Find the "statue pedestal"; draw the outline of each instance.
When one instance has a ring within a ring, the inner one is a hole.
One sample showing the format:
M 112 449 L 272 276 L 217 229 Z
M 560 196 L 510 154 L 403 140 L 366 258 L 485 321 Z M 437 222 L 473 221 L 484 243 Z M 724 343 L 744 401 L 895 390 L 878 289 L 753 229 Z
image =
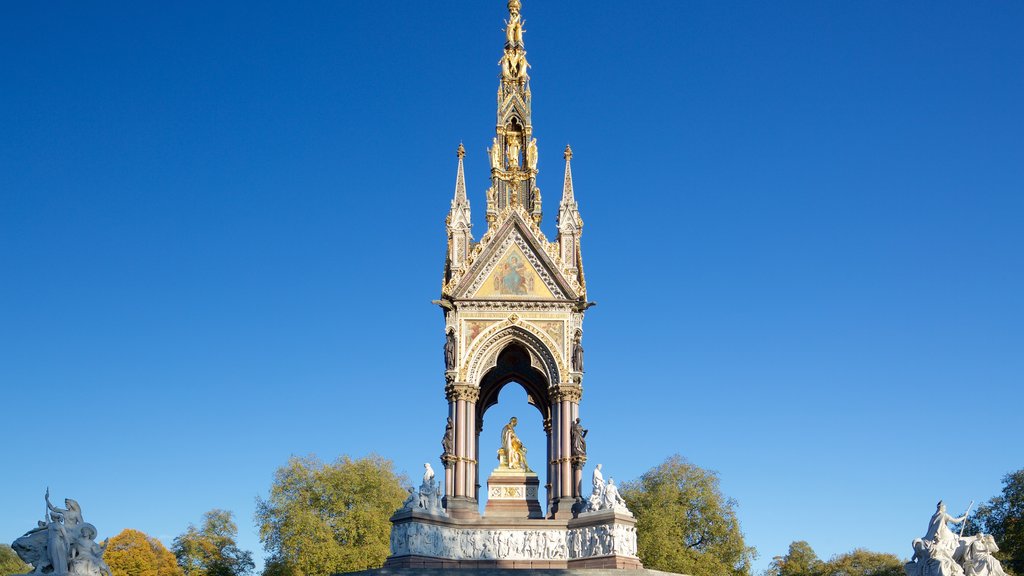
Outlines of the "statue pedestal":
M 493 471 L 487 481 L 487 502 L 484 513 L 486 518 L 506 518 L 539 519 L 543 518 L 543 512 L 538 499 L 539 487 L 539 479 L 536 473 L 504 468 L 498 468 Z

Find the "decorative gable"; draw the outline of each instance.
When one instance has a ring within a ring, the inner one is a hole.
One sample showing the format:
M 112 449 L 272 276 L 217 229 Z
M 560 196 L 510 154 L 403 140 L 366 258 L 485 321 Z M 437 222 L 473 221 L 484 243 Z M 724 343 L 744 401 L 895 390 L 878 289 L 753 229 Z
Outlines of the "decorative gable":
M 505 251 L 484 281 L 472 296 L 476 298 L 488 298 L 492 297 L 511 298 L 528 297 L 553 298 L 553 294 L 544 283 L 536 269 L 526 256 L 522 248 L 517 244 L 513 242 Z
M 562 275 L 541 245 L 542 240 L 535 239 L 529 231 L 529 227 L 518 212 L 513 212 L 493 237 L 483 239 L 479 254 L 473 260 L 472 265 L 462 278 L 456 279 L 452 296 L 459 298 L 490 299 L 500 300 L 517 299 L 563 299 L 572 300 L 578 297 L 572 286 Z

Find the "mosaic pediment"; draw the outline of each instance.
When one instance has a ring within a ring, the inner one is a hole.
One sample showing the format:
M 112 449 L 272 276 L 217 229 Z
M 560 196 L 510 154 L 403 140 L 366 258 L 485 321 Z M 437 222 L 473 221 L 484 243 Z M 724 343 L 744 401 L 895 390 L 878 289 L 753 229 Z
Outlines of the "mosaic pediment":
M 476 298 L 554 298 L 552 292 L 545 284 L 535 265 L 527 257 L 523 249 L 516 243 L 510 244 L 472 296 Z

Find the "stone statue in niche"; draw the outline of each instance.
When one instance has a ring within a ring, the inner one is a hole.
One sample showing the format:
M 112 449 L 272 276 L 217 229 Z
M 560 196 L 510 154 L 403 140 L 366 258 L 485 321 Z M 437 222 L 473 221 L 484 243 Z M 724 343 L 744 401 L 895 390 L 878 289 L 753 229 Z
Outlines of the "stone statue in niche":
M 527 147 L 526 154 L 526 160 L 527 168 L 532 169 L 536 169 L 537 167 L 538 154 L 536 137 L 530 140 L 530 141 Z
M 443 455 L 447 456 L 453 454 L 454 442 L 454 431 L 452 418 L 449 416 L 447 420 L 445 431 L 442 440 Z
M 584 368 L 583 360 L 584 352 L 581 342 L 582 335 L 578 333 L 577 334 L 574 340 L 572 354 L 572 366 L 574 371 L 583 372 Z
M 492 143 L 492 147 L 488 150 L 491 162 L 491 167 L 494 169 L 502 169 L 502 157 L 500 147 L 499 148 L 497 137 L 494 137 Z M 507 69 L 507 63 L 506 59 L 503 59 L 503 64 Z
M 65 509 L 54 506 L 49 499 L 48 488 L 44 497 L 47 507 L 47 520 L 37 522 L 37 526 L 15 541 L 11 547 L 23 562 L 33 565 L 33 574 L 51 574 L 55 576 L 111 576 L 111 571 L 102 559 L 106 546 L 106 540 L 102 546 L 96 544 L 97 529 L 91 524 L 84 522 L 80 506 L 75 500 L 65 499 Z
M 503 428 L 501 432 L 501 448 L 498 452 L 499 460 L 499 466 L 515 470 L 531 471 L 528 466 L 526 458 L 526 449 L 515 432 L 515 427 L 518 422 L 517 417 L 512 417 L 509 422 Z
M 571 427 L 571 456 L 576 457 L 585 458 L 587 450 L 586 445 L 586 436 L 589 431 L 581 426 L 581 419 L 577 417 Z
M 446 370 L 454 370 L 456 361 L 456 338 L 453 329 L 447 332 L 445 345 L 444 348 L 444 357 Z
M 507 141 L 507 157 L 509 162 L 509 166 L 517 168 L 520 166 L 520 153 L 521 145 L 518 136 L 512 134 L 506 137 Z

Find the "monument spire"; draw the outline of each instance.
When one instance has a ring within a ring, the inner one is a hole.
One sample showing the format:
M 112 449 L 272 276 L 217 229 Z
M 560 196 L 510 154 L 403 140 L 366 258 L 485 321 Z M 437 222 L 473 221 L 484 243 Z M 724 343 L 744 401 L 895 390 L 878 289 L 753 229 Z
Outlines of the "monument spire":
M 488 192 L 487 220 L 494 224 L 507 209 L 522 208 L 537 223 L 541 222 L 542 212 L 540 191 L 536 184 L 538 149 L 533 133 L 531 114 L 531 96 L 525 46 L 523 40 L 525 22 L 520 14 L 521 0 L 509 0 L 508 5 L 509 17 L 506 21 L 504 53 L 499 63 L 501 71 L 497 102 L 496 134 L 489 149 L 492 185 Z
M 573 154 L 571 147 L 567 145 L 564 153 L 565 163 L 565 170 L 562 195 L 557 222 L 559 251 L 561 258 L 561 265 L 568 273 L 576 278 L 580 285 L 584 286 L 582 266 L 579 240 L 582 233 L 583 223 L 574 194 L 571 166 L 571 161 Z
M 448 260 L 445 273 L 446 280 L 455 272 L 463 268 L 472 240 L 471 229 L 472 225 L 470 205 L 466 191 L 463 162 L 465 155 L 465 147 L 460 143 L 457 150 L 458 161 L 455 191 L 450 210 L 446 220 L 446 224 L 448 236 Z

